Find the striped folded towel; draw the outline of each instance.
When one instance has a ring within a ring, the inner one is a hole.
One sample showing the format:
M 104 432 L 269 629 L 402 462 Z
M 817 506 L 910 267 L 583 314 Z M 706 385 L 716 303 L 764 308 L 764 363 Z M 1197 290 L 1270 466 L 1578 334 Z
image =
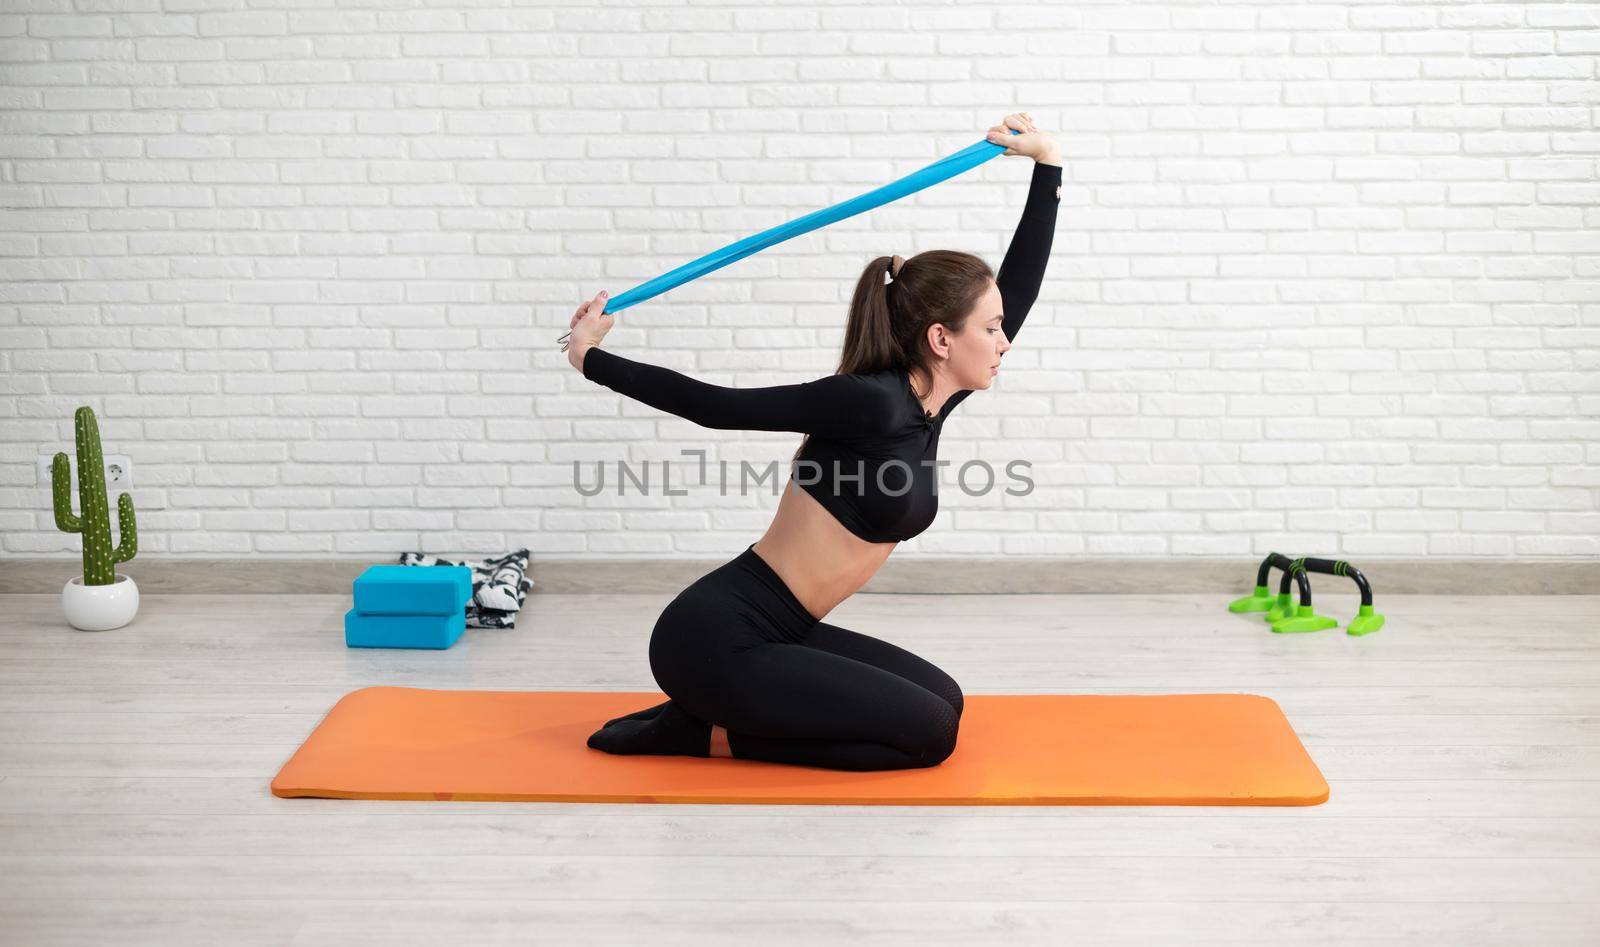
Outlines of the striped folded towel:
M 527 548 L 500 557 L 477 560 L 450 560 L 415 552 L 405 552 L 400 555 L 399 564 L 423 566 L 468 566 L 472 571 L 473 597 L 466 606 L 466 625 L 470 627 L 491 628 L 514 628 L 516 616 L 534 582 L 525 575 L 531 552 Z

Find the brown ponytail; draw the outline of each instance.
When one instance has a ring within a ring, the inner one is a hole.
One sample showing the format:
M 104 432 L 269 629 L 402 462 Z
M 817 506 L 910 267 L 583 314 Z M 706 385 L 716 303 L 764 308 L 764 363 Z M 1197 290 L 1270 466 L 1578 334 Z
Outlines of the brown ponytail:
M 962 330 L 967 314 L 973 310 L 995 276 L 991 268 L 978 256 L 959 251 L 930 250 L 901 261 L 896 275 L 897 256 L 879 256 L 867 264 L 857 282 L 850 304 L 838 373 L 873 373 L 893 368 L 909 371 L 932 361 L 926 330 L 937 322 L 954 335 Z M 810 437 L 806 434 L 790 463 L 798 459 Z

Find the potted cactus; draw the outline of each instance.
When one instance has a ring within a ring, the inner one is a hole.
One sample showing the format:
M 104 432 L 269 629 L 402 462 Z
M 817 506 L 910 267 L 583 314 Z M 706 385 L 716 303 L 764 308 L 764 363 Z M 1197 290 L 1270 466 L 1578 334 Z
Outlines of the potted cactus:
M 81 630 L 94 631 L 115 629 L 129 623 L 138 611 L 138 589 L 131 577 L 115 571 L 115 564 L 131 560 L 137 552 L 137 528 L 131 496 L 123 491 L 117 500 L 119 545 L 112 547 L 102 451 L 96 419 L 91 407 L 83 406 L 75 411 L 75 436 L 81 516 L 73 516 L 70 495 L 71 467 L 66 453 L 58 452 L 52 462 L 52 486 L 55 520 L 60 530 L 82 534 L 83 575 L 70 579 L 63 590 L 63 607 L 68 623 Z

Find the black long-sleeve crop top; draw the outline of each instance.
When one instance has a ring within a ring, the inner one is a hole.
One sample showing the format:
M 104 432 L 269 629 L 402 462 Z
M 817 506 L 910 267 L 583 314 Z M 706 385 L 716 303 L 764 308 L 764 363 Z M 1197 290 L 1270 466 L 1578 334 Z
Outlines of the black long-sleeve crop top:
M 930 525 L 937 511 L 936 444 L 945 419 L 974 389 L 962 389 L 949 397 L 935 416 L 924 412 L 905 369 L 895 368 L 872 373 L 837 373 L 803 383 L 754 388 L 731 388 L 705 383 L 667 368 L 638 362 L 593 346 L 584 356 L 581 368 L 585 377 L 644 403 L 713 429 L 788 431 L 811 435 L 790 476 L 854 534 L 870 542 L 898 542 L 917 536 Z M 1062 176 L 1062 166 L 1035 163 L 1026 204 L 995 280 L 1003 301 L 1003 330 L 1013 343 L 1039 292 L 1052 245 Z

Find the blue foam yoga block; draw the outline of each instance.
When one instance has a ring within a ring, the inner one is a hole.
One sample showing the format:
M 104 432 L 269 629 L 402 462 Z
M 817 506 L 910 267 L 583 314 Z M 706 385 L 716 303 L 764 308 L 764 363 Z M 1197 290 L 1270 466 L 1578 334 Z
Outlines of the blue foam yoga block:
M 452 615 L 366 615 L 353 608 L 345 614 L 344 624 L 347 647 L 447 649 L 461 637 L 465 629 L 465 606 Z
M 466 566 L 432 566 L 372 565 L 353 582 L 354 610 L 362 615 L 428 615 L 432 616 L 461 615 L 472 596 L 472 570 Z

